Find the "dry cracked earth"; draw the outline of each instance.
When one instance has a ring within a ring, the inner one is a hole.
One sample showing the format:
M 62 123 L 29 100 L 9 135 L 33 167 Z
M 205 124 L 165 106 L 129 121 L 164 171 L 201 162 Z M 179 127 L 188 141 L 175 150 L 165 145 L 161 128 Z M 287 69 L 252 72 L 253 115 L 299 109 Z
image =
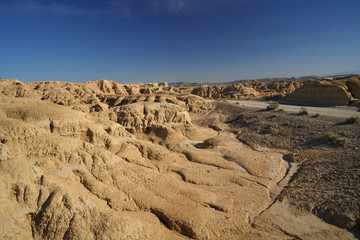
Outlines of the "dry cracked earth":
M 258 148 L 241 140 L 237 124 L 228 121 L 241 107 L 229 108 L 231 113 L 224 111 L 222 106 L 213 101 L 189 94 L 182 94 L 176 89 L 165 84 L 150 84 L 124 85 L 104 80 L 77 84 L 56 82 L 23 83 L 16 80 L 0 80 L 0 239 L 240 239 L 355 239 L 359 236 L 345 228 L 327 223 L 310 211 L 293 204 L 291 191 L 284 196 L 285 192 L 289 187 L 302 163 L 289 160 L 289 150 L 264 144 Z M 215 146 L 207 147 L 203 141 L 210 138 L 218 140 Z

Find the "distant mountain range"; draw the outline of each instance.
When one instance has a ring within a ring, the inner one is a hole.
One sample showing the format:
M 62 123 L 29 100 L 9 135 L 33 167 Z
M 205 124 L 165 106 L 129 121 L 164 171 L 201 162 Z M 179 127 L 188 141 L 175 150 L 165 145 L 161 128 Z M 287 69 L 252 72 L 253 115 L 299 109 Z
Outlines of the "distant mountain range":
M 252 79 L 236 80 L 228 82 L 182 82 L 178 82 L 170 83 L 168 84 L 174 87 L 191 87 L 205 85 L 226 85 L 233 84 L 244 83 L 256 80 L 262 82 L 282 81 L 283 80 L 290 81 L 294 81 L 307 80 L 317 78 L 317 76 L 304 76 L 300 77 L 297 77 L 299 78 L 293 77 L 287 78 L 283 77 L 279 78 L 268 78 L 256 79 Z
M 290 77 L 288 78 L 284 77 L 274 78 L 270 78 L 252 79 L 236 80 L 228 82 L 189 82 L 183 81 L 185 82 L 179 82 L 169 83 L 170 86 L 177 87 L 193 87 L 205 85 L 226 85 L 233 84 L 244 83 L 256 80 L 256 81 L 263 82 L 284 81 L 302 81 L 321 78 L 326 77 L 337 77 L 355 75 L 355 73 L 344 73 L 340 74 L 332 75 L 321 76 L 321 77 L 313 75 L 313 76 Z

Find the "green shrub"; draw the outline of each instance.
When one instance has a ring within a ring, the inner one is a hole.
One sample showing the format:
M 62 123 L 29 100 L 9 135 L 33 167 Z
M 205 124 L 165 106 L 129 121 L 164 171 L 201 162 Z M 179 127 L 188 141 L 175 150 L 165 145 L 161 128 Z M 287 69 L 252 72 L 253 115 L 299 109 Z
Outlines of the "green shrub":
M 350 124 L 359 123 L 360 123 L 360 117 L 356 116 L 357 117 L 351 117 L 346 119 L 346 123 Z
M 325 133 L 325 137 L 326 141 L 328 141 L 330 143 L 337 145 L 345 145 L 345 144 L 347 140 L 347 139 L 342 137 L 339 135 L 331 131 Z
M 279 132 L 278 125 L 274 124 L 271 124 L 267 126 L 264 130 L 265 133 L 270 134 L 277 134 Z

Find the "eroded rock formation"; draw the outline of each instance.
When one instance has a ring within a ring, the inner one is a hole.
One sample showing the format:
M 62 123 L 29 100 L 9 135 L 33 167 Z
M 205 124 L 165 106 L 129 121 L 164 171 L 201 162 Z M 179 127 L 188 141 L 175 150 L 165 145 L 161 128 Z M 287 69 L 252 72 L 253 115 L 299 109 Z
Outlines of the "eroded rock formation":
M 333 84 L 327 81 L 309 81 L 305 82 L 303 86 L 292 93 L 285 98 L 284 99 L 285 101 L 317 105 L 348 105 L 351 100 L 353 99 L 350 93 L 346 91 L 344 87 L 339 85 Z
M 260 82 L 255 80 L 250 82 L 242 84 L 242 83 L 237 84 L 225 85 L 206 85 L 194 88 L 192 94 L 207 98 L 215 98 L 213 99 L 224 98 L 238 99 L 249 98 L 254 98 L 265 97 L 282 94 L 287 94 L 292 92 L 302 85 L 302 83 L 298 81 L 282 81 L 266 83 Z
M 174 95 L 175 90 L 165 84 L 141 85 L 122 85 L 109 81 L 97 81 L 78 84 L 53 82 L 24 83 L 14 80 L 0 80 L 0 226 L 1 239 L 225 239 L 286 239 L 290 237 L 303 238 L 310 236 L 317 239 L 330 236 L 351 240 L 354 236 L 345 230 L 326 224 L 309 213 L 297 212 L 285 202 L 280 203 L 275 200 L 296 169 L 296 165 L 285 161 L 281 152 L 253 149 L 239 142 L 231 132 L 193 126 L 188 110 L 205 115 L 213 108 L 212 103 L 194 95 Z M 216 136 L 223 139 L 224 145 L 209 149 L 202 148 L 203 140 Z
M 193 88 L 191 93 L 205 98 L 216 99 L 277 99 L 301 104 L 320 105 L 347 105 L 360 97 L 360 75 L 353 75 L 353 76 L 322 78 L 304 81 L 294 81 L 286 80 L 270 82 L 261 82 L 256 80 L 245 83 L 222 85 L 205 85 Z

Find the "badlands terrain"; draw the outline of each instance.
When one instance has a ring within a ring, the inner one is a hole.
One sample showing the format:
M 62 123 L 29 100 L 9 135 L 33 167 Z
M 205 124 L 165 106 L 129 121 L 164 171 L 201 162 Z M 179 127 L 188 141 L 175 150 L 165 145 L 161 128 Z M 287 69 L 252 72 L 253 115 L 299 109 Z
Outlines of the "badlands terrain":
M 175 87 L 165 83 L 143 84 L 121 84 L 107 80 L 80 83 L 60 82 L 43 82 L 23 83 L 15 79 L 0 79 L 0 239 L 266 239 L 358 239 L 360 231 L 360 127 L 358 115 L 360 92 L 360 76 L 352 76 L 302 81 L 251 82 L 222 85 Z M 336 106 L 348 114 L 343 116 L 315 113 L 304 107 L 298 112 L 288 111 L 274 103 L 262 109 L 247 106 L 238 102 L 245 99 L 323 106 Z

